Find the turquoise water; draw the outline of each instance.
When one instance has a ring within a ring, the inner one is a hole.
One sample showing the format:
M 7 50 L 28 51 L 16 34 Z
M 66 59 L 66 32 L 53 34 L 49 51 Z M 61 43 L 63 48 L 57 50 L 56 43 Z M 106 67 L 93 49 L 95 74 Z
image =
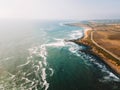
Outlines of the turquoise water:
M 69 26 L 65 25 L 65 23 L 69 23 L 71 21 L 21 21 L 23 20 L 15 21 L 5 20 L 0 22 L 0 90 L 120 90 L 120 80 L 117 76 L 113 74 L 109 68 L 103 63 L 101 62 L 100 58 L 96 57 L 97 56 L 90 54 L 92 53 L 86 53 L 79 51 L 81 50 L 87 47 L 84 46 L 79 46 L 71 42 L 65 42 L 64 39 L 74 39 L 81 38 L 83 35 L 84 28 Z

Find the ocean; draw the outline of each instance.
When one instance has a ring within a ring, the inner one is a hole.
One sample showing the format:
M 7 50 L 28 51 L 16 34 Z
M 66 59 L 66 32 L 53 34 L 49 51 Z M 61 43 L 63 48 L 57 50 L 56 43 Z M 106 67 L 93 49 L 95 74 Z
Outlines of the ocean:
M 76 39 L 81 38 L 84 36 L 84 29 L 81 27 L 69 26 L 65 25 L 65 24 L 73 22 L 74 21 L 52 21 L 32 20 L 1 20 L 0 23 L 0 90 L 120 90 L 120 78 L 119 78 L 113 73 L 112 73 L 111 69 L 104 64 L 100 58 L 93 54 L 89 52 L 89 53 L 82 52 L 80 51 L 87 48 L 87 47 L 83 45 L 78 45 L 72 42 L 65 42 L 64 40 Z

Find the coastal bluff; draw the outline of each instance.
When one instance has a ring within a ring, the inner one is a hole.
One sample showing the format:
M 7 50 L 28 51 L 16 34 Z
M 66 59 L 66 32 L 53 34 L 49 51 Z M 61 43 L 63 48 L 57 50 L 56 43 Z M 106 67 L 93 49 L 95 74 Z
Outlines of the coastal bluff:
M 111 68 L 111 69 L 116 75 L 120 77 L 120 37 L 119 39 L 120 33 L 120 24 L 119 22 L 115 23 L 117 22 L 107 23 L 109 22 L 105 23 L 102 23 L 90 21 L 87 23 L 78 23 L 66 24 L 72 26 L 83 27 L 84 29 L 84 36 L 82 38 L 75 40 L 68 40 L 70 41 L 80 45 L 81 44 L 91 47 L 91 50 L 90 51 L 101 58 L 106 65 Z

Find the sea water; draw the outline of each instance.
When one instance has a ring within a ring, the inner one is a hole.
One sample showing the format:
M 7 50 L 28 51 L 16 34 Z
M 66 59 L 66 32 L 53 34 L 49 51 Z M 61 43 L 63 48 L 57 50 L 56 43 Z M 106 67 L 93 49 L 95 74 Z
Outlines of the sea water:
M 120 90 L 120 79 L 114 74 L 111 71 L 100 59 L 100 58 L 90 53 L 86 53 L 79 51 L 85 48 L 86 47 L 82 45 L 78 45 L 72 42 L 65 42 L 65 40 L 73 39 L 77 39 L 83 37 L 84 28 L 80 27 L 68 26 L 64 25 L 73 21 L 52 21 L 30 20 L 1 20 L 0 23 L 0 90 Z

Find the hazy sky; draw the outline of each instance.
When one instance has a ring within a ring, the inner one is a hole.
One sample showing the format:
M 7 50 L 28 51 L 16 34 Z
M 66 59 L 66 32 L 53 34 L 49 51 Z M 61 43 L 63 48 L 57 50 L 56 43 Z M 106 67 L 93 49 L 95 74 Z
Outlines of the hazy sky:
M 115 19 L 120 18 L 120 0 L 0 0 L 0 18 L 13 18 L 34 19 L 111 19 L 111 18 Z

